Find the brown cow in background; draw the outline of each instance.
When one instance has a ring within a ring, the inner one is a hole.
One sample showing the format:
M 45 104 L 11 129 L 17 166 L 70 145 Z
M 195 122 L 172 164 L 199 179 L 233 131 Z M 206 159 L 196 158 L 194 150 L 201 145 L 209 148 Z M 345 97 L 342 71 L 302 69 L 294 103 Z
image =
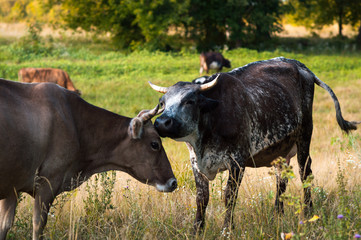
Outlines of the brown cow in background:
M 45 82 L 50 82 L 55 83 L 65 88 L 78 94 L 78 95 L 82 95 L 80 91 L 76 89 L 69 76 L 66 72 L 60 69 L 48 68 L 23 68 L 19 70 L 18 75 L 18 80 L 22 82 L 28 83 Z
M 200 74 L 204 73 L 203 72 L 204 69 L 208 75 L 209 71 L 209 69 L 216 69 L 217 71 L 221 71 L 223 67 L 231 68 L 231 62 L 227 59 L 225 59 L 221 53 L 217 52 L 208 52 L 204 53 L 201 53 L 200 58 Z

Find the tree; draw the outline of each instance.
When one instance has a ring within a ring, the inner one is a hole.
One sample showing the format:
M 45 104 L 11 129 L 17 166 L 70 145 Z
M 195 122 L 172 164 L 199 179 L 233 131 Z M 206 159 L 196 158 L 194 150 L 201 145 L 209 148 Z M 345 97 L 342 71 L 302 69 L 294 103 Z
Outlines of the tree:
M 178 48 L 186 43 L 196 44 L 198 50 L 204 51 L 221 49 L 226 45 L 231 48 L 252 44 L 256 44 L 268 41 L 273 33 L 279 30 L 279 23 L 283 10 L 283 0 L 196 0 L 64 0 L 14 0 L 10 16 L 14 19 L 25 19 L 49 23 L 54 26 L 75 29 L 79 28 L 99 34 L 106 34 L 110 33 L 115 43 L 122 48 L 142 48 L 166 50 Z
M 191 0 L 188 12 L 188 16 L 192 16 L 186 28 L 190 30 L 190 37 L 196 41 L 199 50 L 205 50 L 222 48 L 225 44 L 232 48 L 255 43 L 261 43 L 270 39 L 272 33 L 280 30 L 280 17 L 283 12 L 283 5 L 281 0 L 270 0 L 266 1 L 260 0 L 230 0 L 226 1 L 216 0 L 205 1 L 201 0 Z
M 253 38 L 251 42 L 259 44 L 269 41 L 272 33 L 277 32 L 281 30 L 280 19 L 281 15 L 286 11 L 287 7 L 281 1 L 275 0 L 269 0 L 265 1 L 261 0 L 252 0 L 248 2 L 246 10 L 245 19 L 248 24 L 247 27 L 247 38 L 251 37 Z
M 73 29 L 80 27 L 87 31 L 94 31 L 100 34 L 107 32 L 111 33 L 115 43 L 121 47 L 126 48 L 130 47 L 135 48 L 142 46 L 152 49 L 157 49 L 166 50 L 169 37 L 168 31 L 170 26 L 177 24 L 176 20 L 183 1 L 171 0 L 111 0 L 105 1 L 97 0 L 93 1 L 87 0 L 81 0 L 77 1 L 69 0 L 63 0 L 63 8 L 67 11 L 63 16 L 67 26 Z
M 349 9 L 348 9 L 350 14 L 349 18 L 350 20 L 350 24 L 354 26 L 359 26 L 358 29 L 358 34 L 356 38 L 356 43 L 359 49 L 360 47 L 361 49 L 361 2 L 359 1 L 354 1 L 349 5 Z
M 325 25 L 333 24 L 336 21 L 338 25 L 338 36 L 343 38 L 343 25 L 350 23 L 349 12 L 350 6 L 355 3 L 360 1 L 350 0 L 288 0 L 293 6 L 295 10 L 294 15 L 295 21 L 301 23 L 310 28 L 319 28 Z

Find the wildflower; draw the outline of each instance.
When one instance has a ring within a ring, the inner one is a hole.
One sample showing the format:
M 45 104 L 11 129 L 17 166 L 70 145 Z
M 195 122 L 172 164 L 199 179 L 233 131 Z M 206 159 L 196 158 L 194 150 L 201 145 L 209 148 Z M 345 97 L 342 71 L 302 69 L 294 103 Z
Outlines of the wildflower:
M 304 223 L 302 220 L 298 223 L 301 225 L 305 224 Z
M 356 234 L 355 233 L 354 238 L 361 238 L 361 235 L 360 234 Z
M 294 234 L 293 232 L 287 233 L 283 233 L 282 231 L 281 235 L 281 239 L 284 240 L 288 240 L 293 239 L 291 238 L 295 235 Z
M 310 219 L 307 221 L 312 222 L 313 222 L 319 219 L 319 216 L 315 215 Z
M 336 217 L 339 219 L 343 219 L 345 217 L 341 214 L 340 214 Z

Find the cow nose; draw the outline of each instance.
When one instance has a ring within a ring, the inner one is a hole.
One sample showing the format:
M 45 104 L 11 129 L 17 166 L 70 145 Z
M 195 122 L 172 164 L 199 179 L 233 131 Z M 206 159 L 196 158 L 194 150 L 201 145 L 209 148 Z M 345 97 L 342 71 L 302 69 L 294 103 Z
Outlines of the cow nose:
M 173 118 L 165 117 L 160 117 L 158 118 L 157 118 L 154 124 L 155 127 L 159 134 L 163 137 L 167 136 L 167 134 L 168 134 L 174 130 L 173 128 L 174 126 L 174 122 Z
M 155 120 L 154 126 L 160 136 L 163 137 L 179 138 L 181 127 L 180 123 L 174 118 L 165 116 L 161 116 Z
M 173 120 L 172 119 L 168 119 L 164 122 L 164 126 L 167 127 L 168 127 L 172 126 Z
M 168 180 L 166 184 L 166 187 L 165 192 L 170 192 L 174 191 L 177 187 L 177 180 L 174 178 L 172 178 Z
M 177 180 L 175 178 L 171 178 L 173 179 L 168 180 L 167 185 L 169 185 L 169 187 L 170 191 L 174 191 L 177 187 Z
M 156 184 L 156 187 L 158 191 L 163 192 L 170 192 L 174 191 L 177 187 L 177 180 L 174 178 L 172 178 L 168 180 L 165 185 Z
M 173 122 L 172 118 L 164 117 L 166 118 L 162 117 L 158 117 L 160 118 L 157 118 L 154 124 L 155 127 L 158 128 L 163 128 L 167 129 L 171 127 L 173 123 Z

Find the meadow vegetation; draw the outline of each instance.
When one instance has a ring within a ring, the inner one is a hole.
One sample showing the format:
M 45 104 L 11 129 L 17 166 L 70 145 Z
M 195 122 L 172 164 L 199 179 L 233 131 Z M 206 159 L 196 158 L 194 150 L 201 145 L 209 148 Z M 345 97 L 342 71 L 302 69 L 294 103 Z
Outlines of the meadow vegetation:
M 241 185 L 234 215 L 235 229 L 222 229 L 225 210 L 222 200 L 227 173 L 219 174 L 210 184 L 210 199 L 204 232 L 197 236 L 192 235 L 192 227 L 196 209 L 195 198 L 196 191 L 188 153 L 184 144 L 163 138 L 163 143 L 180 186 L 175 192 L 167 194 L 158 192 L 153 188 L 137 182 L 125 173 L 111 172 L 95 176 L 76 190 L 60 195 L 51 209 L 45 233 L 45 239 L 268 239 L 281 239 L 282 233 L 293 233 L 292 239 L 352 239 L 361 234 L 361 184 L 360 180 L 361 160 L 361 130 L 357 130 L 348 136 L 343 134 L 337 124 L 332 100 L 326 91 L 316 86 L 314 105 L 314 129 L 311 147 L 313 181 L 300 183 L 296 158 L 291 161 L 292 168 L 285 168 L 284 172 L 290 180 L 289 186 L 284 196 L 286 202 L 284 215 L 274 215 L 275 177 L 272 168 L 247 169 Z M 17 71 L 23 67 L 49 67 L 60 68 L 68 72 L 76 87 L 82 91 L 82 96 L 86 101 L 122 115 L 135 116 L 140 110 L 153 108 L 161 95 L 153 91 L 148 85 L 148 81 L 161 85 L 169 86 L 179 81 L 190 81 L 198 76 L 199 68 L 198 53 L 189 51 L 175 53 L 139 51 L 130 53 L 117 52 L 102 41 L 89 41 L 79 38 L 54 39 L 38 37 L 35 27 L 34 33 L 19 40 L 0 39 L 0 78 L 17 81 Z M 361 57 L 351 48 L 336 49 L 333 44 L 318 44 L 314 50 L 300 45 L 290 46 L 262 52 L 242 48 L 223 52 L 224 56 L 232 61 L 232 68 L 242 66 L 250 62 L 281 56 L 296 59 L 304 63 L 322 80 L 331 86 L 339 99 L 346 120 L 361 120 Z M 21 197 L 13 227 L 7 239 L 31 239 L 32 198 L 25 195 Z M 307 217 L 302 212 L 302 188 L 311 184 L 315 211 Z

